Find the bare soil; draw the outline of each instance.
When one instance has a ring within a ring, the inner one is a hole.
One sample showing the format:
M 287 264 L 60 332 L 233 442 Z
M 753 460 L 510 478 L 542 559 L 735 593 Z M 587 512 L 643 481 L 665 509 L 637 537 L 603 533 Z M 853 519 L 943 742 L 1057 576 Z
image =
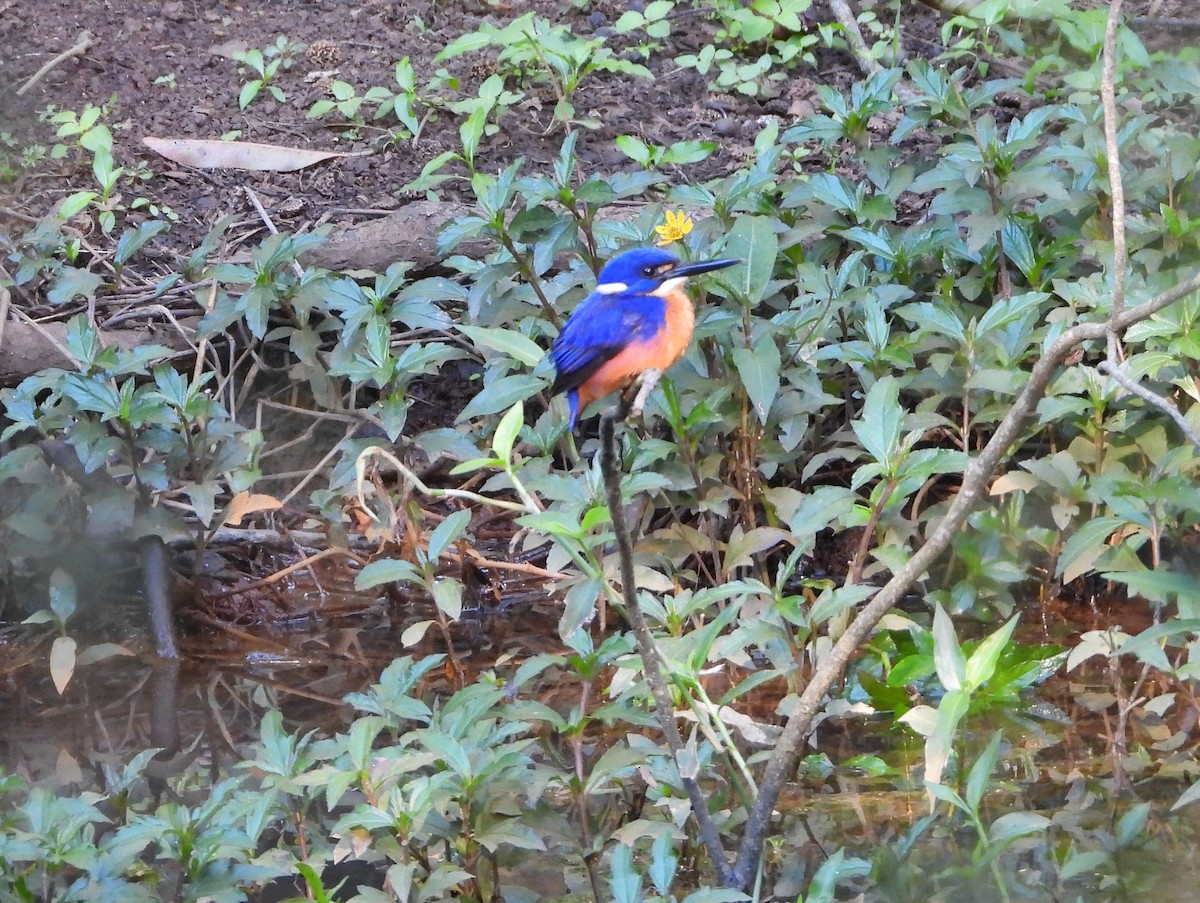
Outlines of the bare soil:
M 170 238 L 185 250 L 223 213 L 246 208 L 240 186 L 253 187 L 281 229 L 299 228 L 324 216 L 338 224 L 360 219 L 362 210 L 390 210 L 410 199 L 401 189 L 430 159 L 457 145 L 457 122 L 445 116 L 430 122 L 416 142 L 380 148 L 380 130 L 368 128 L 348 140 L 336 116 L 310 120 L 306 114 L 336 76 L 359 87 L 392 86 L 395 62 L 408 56 L 422 85 L 440 65 L 432 59 L 448 42 L 487 21 L 499 26 L 530 9 L 585 36 L 607 28 L 626 7 L 607 0 L 582 7 L 566 2 L 507 3 L 351 0 L 129 0 L 0 0 L 0 127 L 20 145 L 53 143 L 53 129 L 37 116 L 48 108 L 79 110 L 87 103 L 108 107 L 120 166 L 143 162 L 155 175 L 140 190 L 181 217 Z M 743 160 L 763 115 L 788 116 L 803 110 L 815 74 L 798 75 L 777 97 L 766 99 L 710 94 L 706 77 L 675 65 L 674 58 L 711 42 L 716 23 L 682 4 L 669 39 L 646 61 L 657 77 L 650 80 L 598 73 L 586 79 L 576 99 L 578 114 L 600 120 L 604 127 L 582 134 L 578 154 L 587 173 L 630 165 L 611 143 L 616 134 L 634 134 L 660 146 L 684 139 L 718 139 L 722 148 L 706 162 L 688 169 L 687 179 L 700 180 L 733 169 Z M 239 139 L 313 149 L 378 151 L 291 173 L 184 170 L 152 154 L 140 143 L 143 136 L 214 138 L 237 132 Z M 534 86 L 512 116 L 504 118 L 502 132 L 486 141 L 480 167 L 494 170 L 521 155 L 536 170 L 557 156 L 564 133 L 552 123 L 553 95 Z M 287 95 L 282 104 L 263 95 L 241 111 L 238 90 L 249 77 L 226 53 L 235 48 L 267 48 L 281 35 L 300 45 L 328 42 L 324 54 L 302 54 L 275 82 Z M 89 176 L 70 166 L 47 166 L 10 188 L 2 224 L 15 230 L 22 215 L 36 217 Z M 461 98 L 471 97 L 493 67 L 486 51 L 446 61 L 445 67 L 462 81 Z M 48 60 L 72 45 L 87 30 L 98 42 L 81 57 L 62 62 L 22 98 L 14 90 Z M 821 81 L 846 85 L 859 76 L 848 57 L 827 53 L 820 69 Z M 638 59 L 634 37 L 611 36 L 610 45 Z

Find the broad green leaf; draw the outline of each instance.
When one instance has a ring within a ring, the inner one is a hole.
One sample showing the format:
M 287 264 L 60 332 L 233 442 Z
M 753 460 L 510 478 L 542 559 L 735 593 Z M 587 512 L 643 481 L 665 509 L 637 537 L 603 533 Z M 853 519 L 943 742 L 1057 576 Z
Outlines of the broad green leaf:
M 1100 555 L 1109 547 L 1108 538 L 1129 522 L 1125 519 L 1112 516 L 1102 516 L 1102 518 L 1093 518 L 1085 524 L 1075 529 L 1062 547 L 1062 553 L 1058 558 L 1056 573 L 1065 583 L 1087 573 Z
M 989 840 L 993 843 L 1007 843 L 1018 838 L 1043 831 L 1050 827 L 1052 823 L 1048 817 L 1035 812 L 1025 812 L 1018 811 L 1008 813 L 998 818 L 990 825 L 988 830 Z
M 677 142 L 668 147 L 662 157 L 661 164 L 666 165 L 684 165 L 699 162 L 707 158 L 718 149 L 719 145 L 716 141 L 689 140 Z
M 452 620 L 459 620 L 462 610 L 463 585 L 458 579 L 450 577 L 435 578 L 432 588 L 432 595 L 437 608 Z
M 169 223 L 162 220 L 151 220 L 142 223 L 134 229 L 126 230 L 118 241 L 113 256 L 114 263 L 119 266 L 124 265 L 139 250 L 154 237 L 169 228 Z
M 427 554 L 430 562 L 435 562 L 445 550 L 460 538 L 470 522 L 471 512 L 468 508 L 454 512 L 445 518 L 432 533 L 429 540 Z
M 642 899 L 641 889 L 642 879 L 633 865 L 631 848 L 624 844 L 618 844 L 612 848 L 610 856 L 610 867 L 609 884 L 614 903 L 641 903 Z
M 840 848 L 821 864 L 813 876 L 804 899 L 804 903 L 834 903 L 838 879 L 844 862 L 844 849 Z
M 419 569 L 411 562 L 399 559 L 385 559 L 368 563 L 357 576 L 355 580 L 355 588 L 360 590 L 372 588 L 381 584 L 395 582 L 407 582 L 424 583 L 424 579 Z
M 103 283 L 103 277 L 96 273 L 73 267 L 66 266 L 61 268 L 53 280 L 50 288 L 46 295 L 47 300 L 56 305 L 66 303 L 78 296 L 85 298 L 91 298 Z
M 559 624 L 559 634 L 562 638 L 571 636 L 592 618 L 597 603 L 603 592 L 603 585 L 600 579 L 590 577 L 576 583 L 566 593 L 562 615 Z
M 667 895 L 670 891 L 678 863 L 678 858 L 673 851 L 673 839 L 670 831 L 662 831 L 652 845 L 650 860 L 646 872 L 655 890 L 661 895 Z
M 459 36 L 444 47 L 434 58 L 434 62 L 439 62 L 487 47 L 493 40 L 493 36 L 479 31 L 473 31 Z
M 532 340 L 515 330 L 498 327 L 485 327 L 462 325 L 457 329 L 471 339 L 472 343 L 499 351 L 528 367 L 535 367 L 545 356 L 546 352 Z
M 733 349 L 732 356 L 743 385 L 760 423 L 766 425 L 771 406 L 779 392 L 781 357 L 777 346 L 772 335 L 764 335 L 752 349 L 739 346 Z
M 885 472 L 892 472 L 900 442 L 902 425 L 905 412 L 899 403 L 899 383 L 894 377 L 886 376 L 876 381 L 867 394 L 861 418 L 852 423 L 855 434 L 872 459 L 883 467 Z
M 545 382 L 542 378 L 523 373 L 504 376 L 494 380 L 469 402 L 458 416 L 456 422 L 461 423 L 470 419 L 508 409 L 516 403 L 529 397 L 544 387 Z
M 49 590 L 49 599 L 51 611 L 60 623 L 66 623 L 75 612 L 77 603 L 77 591 L 75 582 L 66 572 L 60 569 L 56 569 L 51 576 Z
M 726 239 L 722 252 L 725 256 L 738 258 L 743 262 L 729 270 L 729 282 L 744 303 L 753 305 L 761 301 L 773 274 L 778 250 L 778 240 L 773 220 L 767 217 L 746 215 L 739 217 Z
M 822 591 L 809 611 L 809 622 L 815 625 L 823 624 L 836 616 L 851 606 L 855 605 L 876 593 L 877 587 L 861 584 L 856 584 Z
M 1186 600 L 1194 602 L 1200 597 L 1200 583 L 1194 576 L 1172 572 L 1164 567 L 1158 569 L 1145 571 L 1108 571 L 1100 575 L 1105 579 L 1122 583 L 1135 593 L 1157 602 L 1166 603 L 1171 596 L 1177 596 L 1180 601 Z
M 416 645 L 421 642 L 430 627 L 437 622 L 433 620 L 421 620 L 409 626 L 402 632 L 400 640 L 403 647 L 408 648 Z
M 965 790 L 965 800 L 972 811 L 977 811 L 983 796 L 989 785 L 989 780 L 996 764 L 1000 749 L 1002 734 L 997 731 L 983 751 L 976 756 L 969 772 Z

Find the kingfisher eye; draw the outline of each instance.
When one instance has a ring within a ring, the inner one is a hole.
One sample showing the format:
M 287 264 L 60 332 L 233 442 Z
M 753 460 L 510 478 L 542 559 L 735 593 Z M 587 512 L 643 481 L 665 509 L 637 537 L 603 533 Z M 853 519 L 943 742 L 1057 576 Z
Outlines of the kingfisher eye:
M 653 278 L 656 274 L 656 267 L 650 265 L 644 266 L 641 271 L 641 275 L 647 278 Z

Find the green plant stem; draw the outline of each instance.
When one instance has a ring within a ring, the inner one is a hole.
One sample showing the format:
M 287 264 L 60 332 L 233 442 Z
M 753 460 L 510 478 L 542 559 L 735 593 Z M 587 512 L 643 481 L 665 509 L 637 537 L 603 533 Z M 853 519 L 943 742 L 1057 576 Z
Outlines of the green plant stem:
M 929 539 L 862 609 L 814 673 L 778 741 L 759 786 L 759 795 L 747 818 L 746 830 L 732 873 L 737 886 L 748 890 L 757 871 L 774 807 L 786 782 L 792 777 L 805 742 L 825 695 L 842 676 L 857 649 L 865 642 L 881 618 L 902 599 L 909 588 L 948 547 L 981 496 L 988 480 L 1006 457 L 1061 364 L 1081 343 L 1106 339 L 1110 330 L 1119 334 L 1189 294 L 1200 290 L 1200 271 L 1165 292 L 1106 321 L 1078 324 L 1065 331 L 1034 364 L 1028 381 L 982 451 L 966 467 L 961 488 Z
M 624 420 L 631 406 L 624 399 L 604 412 L 600 422 L 600 466 L 605 486 L 608 505 L 620 559 L 621 590 L 627 616 L 634 633 L 646 678 L 655 702 L 656 713 L 692 807 L 692 812 L 721 884 L 730 887 L 735 877 L 707 806 L 707 801 L 697 781 L 685 774 L 679 762 L 684 746 L 675 718 L 675 710 L 653 638 L 638 600 L 632 540 L 626 525 L 620 486 L 621 475 L 620 458 L 615 429 L 618 420 Z
M 526 279 L 537 296 L 542 307 L 547 316 L 556 328 L 561 330 L 563 321 L 554 306 L 545 295 L 540 280 L 526 257 L 519 252 L 508 233 L 501 231 L 499 237 L 502 245 L 512 257 L 517 266 L 519 271 Z

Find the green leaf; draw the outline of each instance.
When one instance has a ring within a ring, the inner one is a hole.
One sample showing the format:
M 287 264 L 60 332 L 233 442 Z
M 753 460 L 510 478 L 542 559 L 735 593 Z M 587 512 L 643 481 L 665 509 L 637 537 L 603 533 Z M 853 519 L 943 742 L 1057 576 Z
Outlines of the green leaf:
M 504 410 L 527 398 L 544 387 L 545 379 L 529 374 L 513 374 L 494 380 L 469 402 L 458 416 L 456 422 L 461 423 L 470 419 Z
M 925 744 L 926 763 L 924 776 L 926 781 L 936 784 L 940 782 L 945 767 L 949 759 L 959 722 L 969 708 L 969 694 L 961 690 L 951 690 L 944 695 L 937 708 L 934 727 Z
M 1157 602 L 1166 603 L 1170 596 L 1176 596 L 1180 602 L 1187 601 L 1194 602 L 1200 598 L 1200 582 L 1193 576 L 1169 571 L 1164 567 L 1151 571 L 1114 571 L 1104 572 L 1101 576 L 1105 579 L 1125 584 L 1132 592 Z
M 1021 837 L 1042 832 L 1052 826 L 1052 821 L 1047 817 L 1035 812 L 1025 812 L 1018 811 L 1008 813 L 998 818 L 989 826 L 988 835 L 990 841 L 994 844 L 1004 844 Z
M 413 562 L 397 559 L 385 559 L 368 563 L 357 576 L 355 580 L 355 589 L 369 589 L 384 583 L 403 582 L 424 583 L 423 575 Z
M 88 191 L 80 191 L 67 196 L 60 204 L 57 212 L 60 219 L 66 220 L 70 219 L 79 213 L 100 196 L 96 192 Z
M 804 898 L 804 903 L 834 903 L 838 878 L 844 862 L 844 850 L 840 848 L 821 864 L 814 875 Z
M 874 594 L 878 588 L 870 585 L 858 584 L 823 590 L 807 614 L 811 624 L 818 625 L 825 623 L 851 606 L 857 604 Z
M 473 344 L 502 352 L 527 367 L 535 367 L 545 356 L 545 351 L 532 340 L 521 333 L 511 329 L 496 327 L 485 327 L 462 325 L 457 329 L 469 338 Z
M 965 790 L 965 800 L 972 811 L 977 811 L 983 795 L 986 791 L 999 754 L 1002 737 L 1002 732 L 996 731 L 988 745 L 975 759 L 969 772 Z
M 160 233 L 169 229 L 169 223 L 161 220 L 152 220 L 143 223 L 131 230 L 126 230 L 118 241 L 113 256 L 114 263 L 119 266 L 123 265 L 139 250 L 148 242 Z
M 96 273 L 73 267 L 62 267 L 54 278 L 51 287 L 46 295 L 48 302 L 57 305 L 67 303 L 77 296 L 90 299 L 103 282 L 103 277 Z
M 991 679 L 995 672 L 997 664 L 1014 631 L 1019 615 L 1015 615 L 1000 628 L 988 636 L 978 645 L 967 659 L 964 677 L 964 683 L 968 692 L 972 692 Z
M 603 592 L 603 582 L 598 578 L 589 577 L 574 584 L 566 593 L 562 615 L 559 624 L 559 636 L 569 637 L 590 620 L 595 610 L 596 605 Z
M 631 135 L 619 135 L 614 139 L 614 143 L 617 148 L 634 162 L 644 167 L 648 167 L 652 164 L 650 148 L 646 143 Z
M 427 553 L 430 562 L 436 562 L 443 552 L 447 549 L 462 536 L 470 522 L 471 512 L 468 508 L 454 512 L 446 517 L 430 535 Z
M 506 463 L 510 461 L 513 445 L 524 423 L 524 407 L 523 402 L 518 402 L 512 406 L 502 419 L 493 436 L 491 447 L 498 458 Z
M 609 883 L 614 903 L 641 903 L 642 899 L 641 889 L 642 879 L 633 865 L 631 848 L 624 844 L 618 844 L 612 848 L 610 856 L 610 868 Z
M 855 434 L 873 460 L 879 463 L 886 472 L 891 472 L 895 463 L 894 459 L 899 448 L 904 412 L 899 403 L 899 383 L 894 377 L 886 376 L 879 379 L 869 390 L 863 407 L 862 418 L 851 423 Z
M 492 35 L 483 33 L 479 31 L 473 31 L 460 36 L 444 47 L 434 58 L 434 62 L 439 62 L 487 47 L 493 40 Z
M 778 238 L 773 220 L 767 217 L 746 215 L 737 219 L 724 244 L 723 253 L 728 256 L 739 258 L 743 263 L 729 270 L 730 283 L 743 302 L 752 305 L 761 301 L 773 274 L 778 250 Z
M 1071 581 L 1092 569 L 1092 565 L 1103 552 L 1109 548 L 1108 538 L 1127 523 L 1127 519 L 1110 516 L 1102 516 L 1102 518 L 1094 518 L 1076 529 L 1062 546 L 1062 553 L 1058 558 L 1056 573 L 1065 582 Z
M 239 108 L 243 110 L 250 104 L 258 93 L 262 86 L 262 80 L 255 79 L 248 82 L 243 85 L 239 93 Z
M 77 604 L 77 591 L 75 582 L 66 572 L 60 569 L 56 569 L 51 576 L 49 588 L 49 600 L 51 610 L 60 623 L 66 623 L 75 612 Z
M 935 608 L 932 633 L 934 642 L 934 661 L 939 679 L 944 687 L 950 691 L 962 689 L 967 670 L 967 666 L 951 620 L 939 602 Z
M 733 349 L 732 356 L 743 385 L 760 423 L 766 425 L 771 407 L 779 391 L 780 381 L 781 356 L 773 337 L 768 334 L 759 339 L 753 348 L 737 347 Z
M 442 577 L 435 580 L 432 587 L 432 595 L 437 608 L 452 620 L 459 620 L 462 610 L 463 585 L 458 579 L 450 577 Z
M 668 147 L 659 162 L 664 165 L 684 165 L 702 161 L 707 158 L 718 149 L 719 145 L 716 141 L 689 140 L 676 142 Z

